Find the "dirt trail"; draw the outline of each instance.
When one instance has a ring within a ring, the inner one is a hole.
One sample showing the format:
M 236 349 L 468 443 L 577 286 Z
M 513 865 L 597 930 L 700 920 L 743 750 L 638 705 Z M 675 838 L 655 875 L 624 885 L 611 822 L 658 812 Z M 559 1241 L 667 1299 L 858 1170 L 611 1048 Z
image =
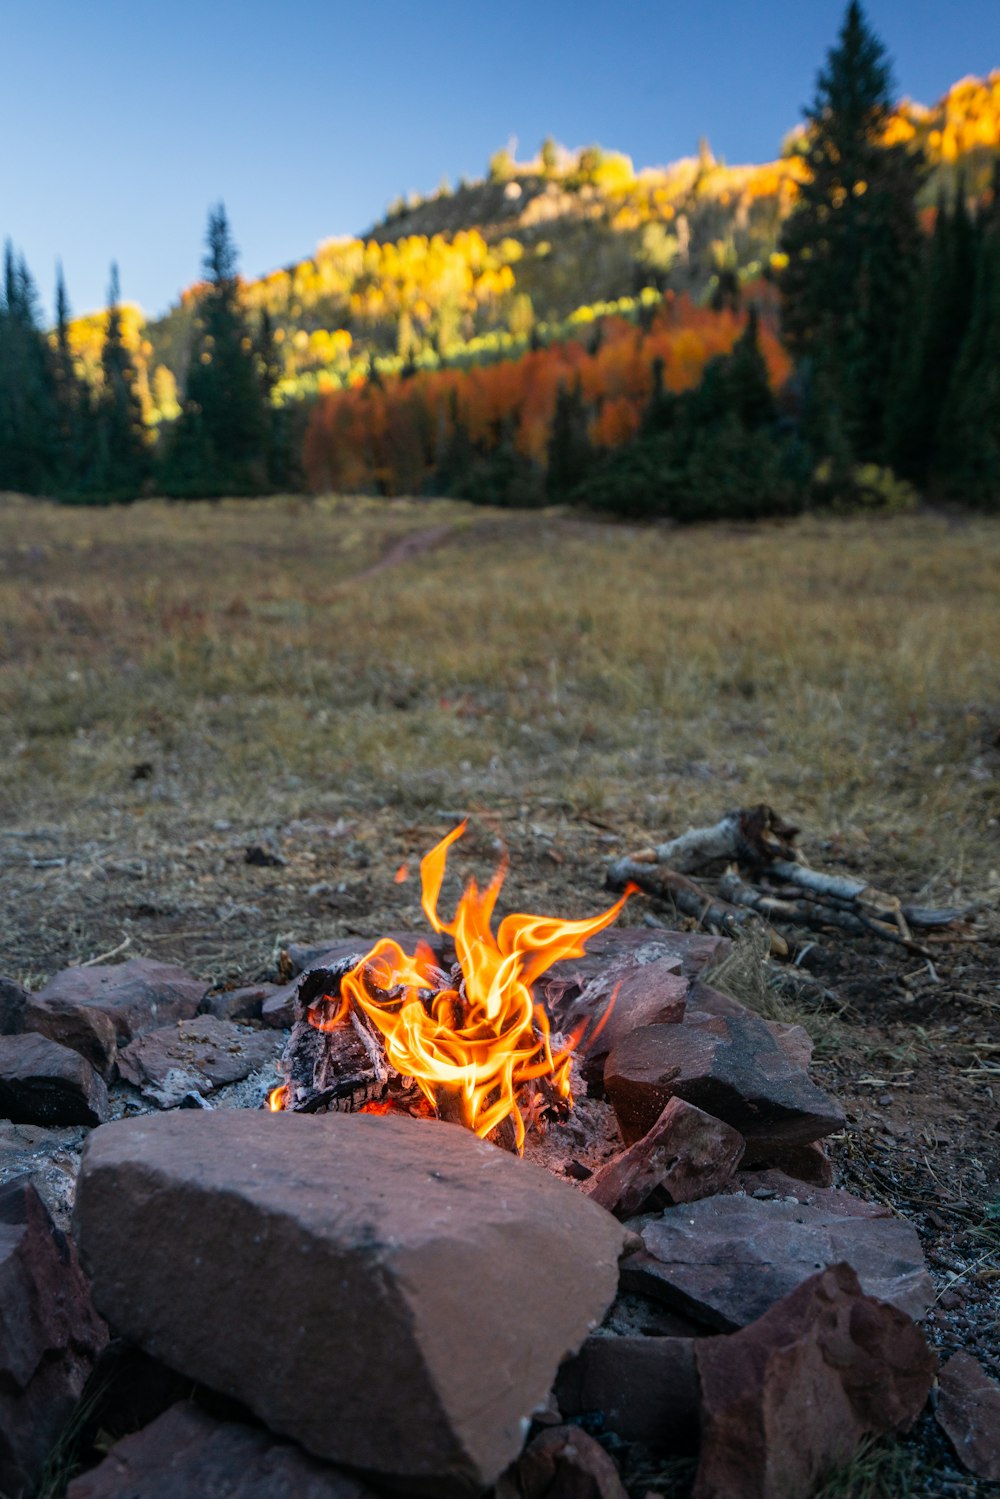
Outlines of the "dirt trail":
M 393 543 L 377 561 L 356 575 L 356 580 L 367 580 L 389 569 L 407 562 L 432 550 L 445 541 L 455 530 L 454 526 L 445 524 L 426 528 L 406 535 Z

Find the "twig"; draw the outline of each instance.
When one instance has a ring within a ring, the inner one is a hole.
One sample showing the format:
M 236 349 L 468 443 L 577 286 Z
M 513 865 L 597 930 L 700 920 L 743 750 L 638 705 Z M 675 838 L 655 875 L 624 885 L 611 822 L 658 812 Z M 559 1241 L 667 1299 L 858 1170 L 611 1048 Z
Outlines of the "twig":
M 131 944 L 131 936 L 126 936 L 123 941 L 114 948 L 80 963 L 78 967 L 85 968 L 96 966 L 124 952 Z

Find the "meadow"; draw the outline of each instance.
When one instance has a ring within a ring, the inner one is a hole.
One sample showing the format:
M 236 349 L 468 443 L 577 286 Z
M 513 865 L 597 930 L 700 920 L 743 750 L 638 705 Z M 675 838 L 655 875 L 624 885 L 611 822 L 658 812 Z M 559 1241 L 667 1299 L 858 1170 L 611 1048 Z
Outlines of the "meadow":
M 759 951 L 737 952 L 719 981 L 764 1013 L 805 1023 L 816 1042 L 814 1074 L 845 1103 L 849 1127 L 832 1143 L 839 1182 L 902 1211 L 916 1223 L 947 1297 L 927 1326 L 942 1352 L 964 1345 L 994 1369 L 997 1325 L 996 1034 L 1000 792 L 1000 523 L 957 516 L 813 517 L 749 527 L 628 527 L 557 511 L 511 512 L 449 502 L 323 497 L 75 509 L 6 496 L 0 502 L 0 970 L 33 987 L 64 965 L 145 955 L 175 962 L 221 986 L 277 977 L 286 943 L 421 926 L 416 862 L 464 814 L 473 820 L 450 860 L 444 907 L 468 874 L 488 875 L 504 847 L 512 861 L 502 906 L 579 917 L 604 907 L 607 859 L 758 800 L 801 826 L 804 852 L 814 864 L 859 873 L 926 903 L 975 904 L 974 940 L 935 950 L 932 964 L 900 949 L 805 932 L 787 964 L 763 970 Z M 831 1495 L 921 1493 L 952 1460 L 929 1414 L 906 1444 L 867 1451 Z M 625 919 L 671 923 L 674 914 L 637 897 Z

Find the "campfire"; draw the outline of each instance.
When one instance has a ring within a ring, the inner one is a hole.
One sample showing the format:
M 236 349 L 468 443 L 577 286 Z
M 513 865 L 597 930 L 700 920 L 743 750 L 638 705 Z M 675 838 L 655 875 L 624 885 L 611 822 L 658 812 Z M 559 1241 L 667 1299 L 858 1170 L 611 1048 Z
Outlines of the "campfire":
M 336 967 L 307 973 L 299 989 L 299 1015 L 282 1062 L 287 1081 L 269 1095 L 271 1110 L 428 1113 L 454 1121 L 521 1154 L 527 1129 L 551 1117 L 564 1117 L 573 1104 L 570 1071 L 575 1053 L 596 1036 L 611 1007 L 594 1026 L 582 1023 L 566 1035 L 553 1032 L 548 1012 L 531 987 L 556 961 L 583 956 L 587 940 L 614 922 L 632 890 L 596 917 L 572 921 L 530 914 L 506 915 L 494 933 L 491 922 L 508 867 L 506 856 L 484 890 L 470 879 L 449 923 L 437 911 L 449 850 L 466 830 L 466 821 L 447 834 L 421 861 L 422 908 L 434 933 L 450 939 L 456 958 L 447 970 L 425 941 L 409 956 L 396 941 L 384 937 L 367 952 Z

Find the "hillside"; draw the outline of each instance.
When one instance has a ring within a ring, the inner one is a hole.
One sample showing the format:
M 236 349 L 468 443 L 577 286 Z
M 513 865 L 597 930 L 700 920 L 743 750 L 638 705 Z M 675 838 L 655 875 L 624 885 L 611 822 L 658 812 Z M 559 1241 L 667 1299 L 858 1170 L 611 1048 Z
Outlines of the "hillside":
M 670 290 L 699 302 L 734 302 L 741 284 L 769 273 L 782 222 L 794 202 L 802 169 L 803 132 L 795 129 L 775 162 L 729 167 L 704 144 L 696 157 L 637 171 L 629 157 L 594 147 L 571 153 L 550 143 L 535 160 L 519 163 L 498 152 L 487 179 L 396 204 L 362 237 L 327 240 L 311 256 L 246 283 L 245 298 L 254 313 L 266 309 L 273 320 L 282 373 L 275 397 L 283 403 L 351 383 L 367 373 L 373 360 L 385 374 L 409 364 L 422 367 L 481 360 L 550 341 L 608 311 L 634 312 L 637 298 Z M 903 100 L 891 121 L 889 135 L 923 153 L 930 168 L 922 197 L 928 208 L 955 186 L 960 168 L 971 196 L 985 191 L 1000 149 L 1000 69 L 983 79 L 963 79 L 931 108 Z M 138 309 L 130 309 L 125 334 L 139 367 L 139 389 L 150 423 L 176 415 L 178 390 L 183 388 L 195 285 L 186 289 L 166 317 L 146 322 Z M 88 376 L 98 374 L 103 314 L 77 319 L 70 330 L 73 346 Z

